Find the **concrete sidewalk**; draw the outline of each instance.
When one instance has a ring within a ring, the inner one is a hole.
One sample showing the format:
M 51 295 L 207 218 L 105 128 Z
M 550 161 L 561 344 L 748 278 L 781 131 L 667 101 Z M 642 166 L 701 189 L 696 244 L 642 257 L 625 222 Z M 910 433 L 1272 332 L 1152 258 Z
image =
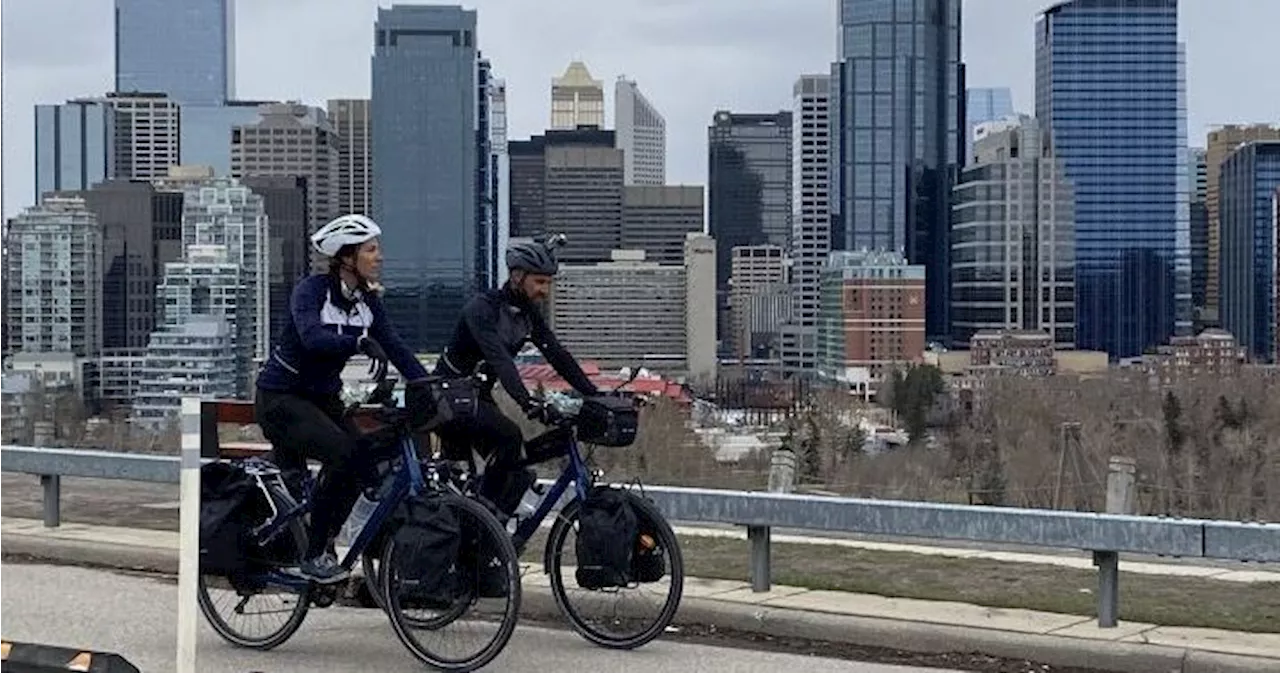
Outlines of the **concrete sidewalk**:
M 1050 664 L 1120 671 L 1280 672 L 1280 634 L 1261 634 L 1124 622 L 1112 629 L 1099 629 L 1095 618 L 1024 610 L 990 608 L 963 603 L 928 601 L 777 586 L 768 592 L 754 593 L 746 582 L 686 578 L 682 607 L 676 623 L 711 625 L 723 629 L 923 652 L 974 651 L 996 656 L 1024 658 Z M 45 528 L 39 520 L 8 518 L 0 520 L 3 552 L 50 560 L 176 573 L 178 536 L 175 532 L 66 523 L 57 528 Z M 525 576 L 525 608 L 532 616 L 553 617 L 557 614 L 545 574 L 533 568 Z

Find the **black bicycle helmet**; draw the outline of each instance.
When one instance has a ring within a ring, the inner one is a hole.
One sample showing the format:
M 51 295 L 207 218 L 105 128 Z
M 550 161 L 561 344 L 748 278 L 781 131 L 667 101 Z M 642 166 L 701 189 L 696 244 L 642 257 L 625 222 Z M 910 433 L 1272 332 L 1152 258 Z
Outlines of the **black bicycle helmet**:
M 555 247 L 563 245 L 565 238 L 562 233 L 548 238 L 546 242 L 520 242 L 511 244 L 506 251 L 506 263 L 509 270 L 521 270 L 529 273 L 542 274 L 554 276 L 558 270 L 558 263 L 554 251 Z

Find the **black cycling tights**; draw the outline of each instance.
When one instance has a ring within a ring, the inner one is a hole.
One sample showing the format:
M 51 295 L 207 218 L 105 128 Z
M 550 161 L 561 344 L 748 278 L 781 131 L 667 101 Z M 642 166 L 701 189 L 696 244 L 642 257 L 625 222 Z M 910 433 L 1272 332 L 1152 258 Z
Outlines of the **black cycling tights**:
M 342 415 L 344 408 L 339 396 L 317 399 L 258 389 L 254 415 L 266 439 L 272 443 L 277 464 L 283 468 L 305 468 L 306 459 L 315 459 L 323 464 L 313 499 L 311 511 L 312 523 L 307 555 L 312 559 L 325 551 L 329 540 L 335 536 L 351 511 L 364 485 L 372 483 L 377 457 L 360 438 L 352 425 L 343 423 Z
M 446 455 L 452 459 L 464 460 L 468 456 L 453 454 L 457 449 L 465 447 L 474 449 L 487 458 L 491 452 L 496 452 L 486 471 L 483 494 L 508 516 L 513 513 L 527 485 L 515 473 L 514 467 L 522 457 L 523 437 L 520 427 L 513 421 L 502 414 L 494 400 L 483 395 L 479 397 L 474 418 L 453 421 L 441 427 L 437 433 L 446 447 Z

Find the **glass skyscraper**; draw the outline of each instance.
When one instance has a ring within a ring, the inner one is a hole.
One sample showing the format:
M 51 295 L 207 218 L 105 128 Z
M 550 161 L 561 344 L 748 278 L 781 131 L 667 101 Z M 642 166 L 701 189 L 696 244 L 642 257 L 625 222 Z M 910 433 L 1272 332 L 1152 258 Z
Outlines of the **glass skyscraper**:
M 485 274 L 479 263 L 477 206 L 479 193 L 478 153 L 477 13 L 457 6 L 396 5 L 378 10 L 375 27 L 375 48 L 372 60 L 372 189 L 374 217 L 384 229 L 383 279 L 387 311 L 410 348 L 421 351 L 438 351 L 445 346 L 464 301 L 485 283 Z
M 952 338 L 957 347 L 967 347 L 973 336 L 983 330 L 1032 330 L 1047 333 L 1058 349 L 1075 346 L 1073 194 L 1063 166 L 1034 118 L 1022 114 L 991 126 L 988 133 L 974 142 L 973 160 L 961 173 L 953 193 L 952 264 Z
M 772 113 L 738 113 L 718 109 L 708 129 L 708 193 L 709 232 L 716 240 L 716 271 L 718 318 L 718 333 L 722 350 L 729 345 L 729 306 L 732 251 L 734 247 L 770 244 L 786 249 L 791 237 L 793 216 L 792 207 L 792 114 L 789 110 Z
M 974 129 L 980 123 L 996 121 L 1014 114 L 1011 89 L 1007 87 L 987 88 L 971 88 L 966 89 L 966 105 L 967 133 L 965 141 L 966 148 L 971 148 L 974 138 Z M 972 155 L 972 149 L 967 154 Z M 965 163 L 969 162 L 967 156 Z
M 121 92 L 164 92 L 181 105 L 220 105 L 234 94 L 234 0 L 115 0 L 115 90 Z
M 927 335 L 944 340 L 948 333 L 950 196 L 951 188 L 965 153 L 965 85 L 961 51 L 961 0 L 840 0 L 839 61 L 833 66 L 832 125 L 832 249 L 893 251 L 904 255 L 909 263 L 925 266 Z
M 219 105 L 185 105 L 181 107 L 180 136 L 180 156 L 183 164 L 209 166 L 219 175 L 231 175 L 231 163 L 232 133 L 235 127 L 253 124 L 259 121 L 259 107 L 268 101 L 228 101 Z
M 257 106 L 269 101 L 235 101 L 235 35 L 234 0 L 115 0 L 115 91 L 121 92 L 165 93 L 180 106 L 180 162 L 187 165 L 205 165 L 213 167 L 218 175 L 230 174 L 230 140 L 233 127 L 257 122 Z
M 1051 131 L 1055 150 L 1076 190 L 1077 347 L 1107 352 L 1114 358 L 1135 356 L 1191 328 L 1189 176 L 1187 168 L 1184 48 L 1177 40 L 1178 0 L 1067 0 L 1045 10 L 1036 25 L 1036 115 Z
M 116 176 L 117 141 L 116 116 L 114 108 L 108 101 L 76 100 L 60 105 L 35 105 L 35 168 L 36 180 L 34 202 L 39 203 L 44 193 L 57 190 L 88 190 L 95 184 Z
M 1233 334 L 1257 361 L 1271 361 L 1276 348 L 1276 316 L 1277 278 L 1276 269 L 1277 235 L 1273 199 L 1280 184 L 1280 141 L 1253 141 L 1242 145 L 1227 156 L 1221 165 L 1220 196 L 1221 247 L 1220 282 L 1221 293 L 1220 304 L 1222 326 Z

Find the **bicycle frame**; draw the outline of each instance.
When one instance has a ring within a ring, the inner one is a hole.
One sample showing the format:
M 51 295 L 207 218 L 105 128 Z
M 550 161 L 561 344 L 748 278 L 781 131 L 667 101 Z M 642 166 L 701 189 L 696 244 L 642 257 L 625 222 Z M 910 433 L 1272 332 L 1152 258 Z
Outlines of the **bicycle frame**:
M 532 515 L 519 523 L 513 537 L 513 543 L 518 551 L 522 551 L 525 545 L 550 513 L 553 508 L 573 483 L 577 500 L 585 500 L 592 475 L 581 455 L 576 435 L 569 435 L 567 454 L 569 461 L 557 479 L 547 491 Z M 484 474 L 477 482 L 477 492 L 483 485 Z
M 371 516 L 359 533 L 341 562 L 342 568 L 350 570 L 357 560 L 367 549 L 397 507 L 406 499 L 421 493 L 427 485 L 417 455 L 417 444 L 411 433 L 404 432 L 398 441 L 398 462 L 392 457 L 392 472 L 386 476 L 380 488 L 384 493 Z M 282 515 L 274 517 L 264 530 L 264 544 L 283 531 L 292 520 L 311 510 L 313 500 L 308 493 L 301 502 L 297 503 Z M 265 574 L 269 584 L 301 591 L 311 585 L 310 581 L 284 573 L 277 569 L 272 569 Z M 385 486 L 387 480 L 391 480 L 389 488 Z

